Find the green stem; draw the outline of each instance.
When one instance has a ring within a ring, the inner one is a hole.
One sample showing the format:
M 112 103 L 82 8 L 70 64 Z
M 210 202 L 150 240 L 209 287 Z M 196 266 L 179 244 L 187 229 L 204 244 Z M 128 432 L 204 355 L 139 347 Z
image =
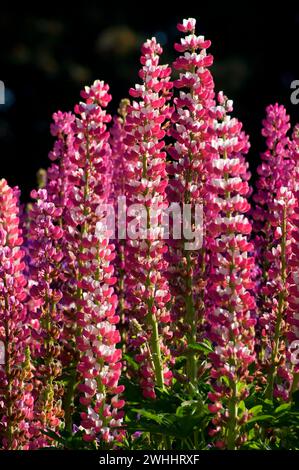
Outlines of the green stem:
M 146 282 L 146 286 L 151 292 L 151 296 L 148 300 L 147 304 L 148 306 L 148 313 L 146 319 L 148 325 L 151 329 L 151 336 L 149 344 L 151 351 L 150 351 L 154 368 L 155 380 L 156 385 L 160 388 L 164 389 L 163 363 L 160 345 L 160 338 L 159 333 L 158 322 L 156 316 L 153 312 L 154 300 L 155 288 L 152 284 L 150 280 L 150 272 L 148 272 Z M 143 167 L 143 178 L 148 178 L 147 154 L 144 154 L 142 159 Z M 148 206 L 146 207 L 147 213 L 147 230 L 151 229 L 150 228 L 150 211 Z M 150 261 L 150 241 L 146 239 L 147 247 L 147 256 Z M 145 191 L 145 196 L 147 193 L 147 188 Z
M 290 395 L 291 397 L 293 393 L 297 390 L 299 382 L 299 372 L 293 374 L 293 380 L 290 393 Z
M 200 450 L 199 447 L 199 432 L 200 431 L 196 430 L 194 432 L 194 450 Z
M 231 396 L 228 401 L 228 407 L 229 417 L 227 425 L 227 450 L 236 450 L 237 446 L 236 445 L 237 430 L 238 420 L 238 413 L 239 399 L 237 391 L 237 381 L 230 379 Z M 230 287 L 232 292 L 232 296 L 236 295 L 235 294 L 235 282 L 231 280 L 233 274 L 236 267 L 235 264 L 235 251 L 233 246 L 231 249 L 231 261 L 229 269 L 230 275 L 229 287 Z M 235 336 L 232 330 L 230 328 L 229 335 L 229 340 L 235 345 Z M 228 201 L 231 196 L 231 192 L 226 190 L 225 193 L 225 197 Z M 232 314 L 234 312 L 234 308 L 229 302 L 228 309 Z M 231 210 L 226 211 L 226 217 L 230 218 L 232 214 Z M 232 359 L 232 364 L 236 369 L 236 360 L 235 355 Z M 228 158 L 226 149 L 223 155 L 223 159 L 225 160 Z M 224 178 L 227 182 L 229 178 L 228 173 L 224 173 Z
M 197 339 L 197 317 L 193 299 L 192 282 L 192 277 L 188 274 L 187 281 L 187 294 L 185 299 L 186 311 L 186 317 L 189 328 L 187 335 L 187 345 L 191 344 L 195 344 Z M 191 387 L 195 387 L 197 379 L 197 357 L 194 351 L 189 351 L 187 358 L 186 364 L 187 374 Z M 188 252 L 186 253 L 187 263 L 187 270 L 189 274 L 191 268 L 191 264 L 190 253 Z
M 171 440 L 169 436 L 168 435 L 164 435 L 163 437 L 164 445 L 164 450 L 171 450 Z
M 158 323 L 156 317 L 152 312 L 152 299 L 149 302 L 149 312 L 147 318 L 148 324 L 151 326 L 152 332 L 150 340 L 151 353 L 153 362 L 156 382 L 157 386 L 163 389 L 164 387 L 163 365 L 161 352 L 159 334 L 158 327 Z
M 237 424 L 238 408 L 237 385 L 235 381 L 230 381 L 230 387 L 232 392 L 232 396 L 229 401 L 229 407 L 228 405 L 229 413 L 229 418 L 227 430 L 228 431 L 227 438 L 227 450 L 236 450 L 236 438 Z
M 119 303 L 120 327 L 121 341 L 123 353 L 127 352 L 126 351 L 127 333 L 125 325 L 125 276 L 124 269 L 120 269 L 119 272 L 118 289 Z M 120 262 L 123 266 L 125 261 L 124 248 L 124 241 L 122 240 L 119 245 L 120 255 Z
M 74 396 L 77 383 L 77 377 L 76 370 L 74 370 L 71 374 L 70 378 L 68 382 L 66 394 L 64 398 L 65 421 L 65 427 L 66 431 L 70 434 L 72 434 L 72 418 L 74 403 Z
M 186 318 L 189 329 L 186 335 L 187 343 L 187 348 L 189 344 L 195 344 L 197 340 L 197 315 L 193 295 L 193 284 L 192 261 L 190 251 L 186 251 L 185 255 L 187 262 L 187 276 L 186 283 L 187 291 L 185 299 L 186 313 Z M 197 385 L 197 367 L 198 359 L 195 351 L 189 351 L 187 356 L 186 365 L 186 371 L 189 382 L 189 386 L 192 390 Z M 193 175 L 191 170 L 187 170 L 186 181 L 189 184 L 192 180 Z M 183 200 L 186 204 L 190 203 L 191 196 L 188 190 Z M 193 156 L 191 152 L 189 152 L 189 161 L 192 162 Z M 192 131 L 190 137 L 191 140 L 196 139 Z M 194 95 L 194 91 L 191 87 L 190 92 L 192 98 Z M 196 68 L 193 66 L 190 72 L 195 73 Z M 192 113 L 193 120 L 195 118 L 194 113 Z M 191 52 L 195 52 L 194 48 Z
M 274 389 L 275 379 L 277 372 L 277 358 L 279 350 L 281 334 L 281 328 L 285 306 L 285 294 L 286 272 L 286 224 L 286 207 L 283 208 L 282 229 L 281 252 L 281 278 L 283 286 L 281 291 L 279 292 L 278 301 L 278 310 L 275 328 L 273 344 L 272 352 L 271 357 L 271 364 L 270 373 L 268 377 L 268 386 L 266 392 L 266 398 L 273 400 L 273 393 Z

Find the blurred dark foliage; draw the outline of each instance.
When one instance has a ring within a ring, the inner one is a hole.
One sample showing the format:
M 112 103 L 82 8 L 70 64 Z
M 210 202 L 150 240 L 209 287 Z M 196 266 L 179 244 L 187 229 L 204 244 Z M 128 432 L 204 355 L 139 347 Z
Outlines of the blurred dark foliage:
M 6 177 L 12 185 L 18 185 L 22 188 L 24 200 L 28 198 L 30 189 L 36 185 L 36 173 L 41 166 L 46 167 L 48 163 L 47 156 L 53 141 L 49 131 L 52 113 L 57 110 L 72 110 L 79 97 L 79 93 L 83 86 L 98 78 L 105 80 L 110 84 L 113 100 L 109 111 L 115 112 L 120 99 L 127 96 L 128 88 L 138 80 L 139 58 L 139 47 L 146 38 L 155 35 L 164 47 L 164 61 L 169 62 L 174 57 L 173 42 L 177 38 L 176 23 L 184 17 L 194 16 L 198 21 L 198 33 L 203 34 L 213 42 L 211 51 L 215 58 L 213 70 L 217 88 L 222 89 L 235 102 L 235 115 L 243 121 L 245 129 L 251 136 L 250 164 L 254 172 L 260 153 L 264 148 L 260 132 L 265 105 L 278 101 L 286 106 L 294 123 L 299 120 L 299 107 L 290 103 L 290 83 L 299 77 L 298 51 L 299 39 L 299 5 L 294 2 L 271 3 L 259 2 L 262 9 L 250 2 L 196 2 L 196 6 L 185 7 L 173 6 L 168 2 L 133 3 L 98 2 L 89 1 L 79 3 L 47 2 L 47 11 L 32 3 L 15 4 L 11 7 L 1 4 L 0 29 L 0 78 L 6 85 L 6 106 L 0 105 L 0 132 L 1 176 Z

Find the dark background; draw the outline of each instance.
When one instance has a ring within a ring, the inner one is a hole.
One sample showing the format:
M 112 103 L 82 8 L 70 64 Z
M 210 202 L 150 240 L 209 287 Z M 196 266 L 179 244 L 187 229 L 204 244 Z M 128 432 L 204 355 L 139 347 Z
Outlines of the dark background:
M 37 169 L 48 166 L 47 156 L 53 141 L 49 131 L 52 113 L 59 109 L 64 111 L 71 110 L 79 98 L 79 92 L 85 84 L 91 84 L 97 77 L 110 83 L 113 100 L 109 110 L 115 113 L 120 99 L 127 96 L 128 88 L 138 81 L 137 74 L 139 67 L 139 47 L 146 38 L 156 34 L 163 46 L 165 63 L 174 58 L 173 43 L 179 36 L 176 30 L 176 23 L 185 17 L 195 17 L 197 21 L 197 31 L 212 40 L 211 52 L 215 58 L 214 73 L 217 89 L 221 89 L 234 100 L 236 116 L 242 120 L 246 131 L 250 134 L 252 145 L 249 158 L 253 172 L 258 162 L 259 154 L 264 149 L 260 131 L 265 105 L 278 101 L 286 106 L 294 124 L 299 118 L 299 107 L 290 103 L 290 83 L 299 77 L 299 6 L 294 2 L 279 2 L 279 5 L 261 1 L 259 5 L 251 2 L 196 2 L 196 6 L 189 6 L 160 2 L 124 3 L 86 1 L 79 3 L 50 2 L 47 11 L 33 4 L 1 6 L 0 19 L 0 78 L 6 85 L 6 106 L 0 105 L 0 133 L 1 177 L 6 177 L 11 185 L 20 185 L 23 195 L 23 201 L 27 199 L 31 188 L 35 186 Z

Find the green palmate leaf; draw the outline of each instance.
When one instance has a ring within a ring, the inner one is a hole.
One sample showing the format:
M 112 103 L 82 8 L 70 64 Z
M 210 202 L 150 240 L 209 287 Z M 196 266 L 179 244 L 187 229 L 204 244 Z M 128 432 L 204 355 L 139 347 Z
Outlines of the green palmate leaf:
M 136 371 L 140 368 L 139 367 L 136 361 L 128 354 L 123 354 L 123 358 L 128 364 L 130 366 Z
M 249 408 L 249 413 L 253 415 L 254 416 L 255 416 L 262 412 L 263 408 L 263 406 L 261 405 L 257 405 L 255 406 L 250 409 Z
M 241 401 L 240 402 L 238 407 L 240 412 L 243 413 L 246 411 L 246 406 L 244 401 L 243 400 Z
M 248 424 L 255 422 L 259 422 L 268 421 L 274 420 L 274 417 L 272 415 L 268 414 L 261 414 L 263 415 L 258 415 L 251 418 L 247 421 L 247 425 Z
M 188 350 L 191 351 L 200 351 L 205 353 L 208 354 L 214 351 L 211 345 L 208 341 L 203 341 L 205 342 L 195 343 L 189 343 L 188 346 Z
M 179 439 L 185 439 L 189 437 L 195 430 L 199 430 L 206 426 L 204 420 L 197 417 L 192 418 L 188 417 L 178 417 L 177 416 L 175 420 L 171 414 L 169 417 L 164 416 L 162 421 L 159 425 L 148 422 L 141 420 L 133 426 L 131 422 L 127 427 L 128 431 L 133 431 L 149 432 L 153 434 L 163 435 Z
M 265 399 L 263 403 L 265 404 L 263 405 L 270 407 L 272 410 L 273 406 L 273 401 L 269 399 Z
M 165 415 L 161 414 L 161 415 L 155 413 L 144 409 L 140 410 L 141 409 L 132 409 L 132 411 L 137 413 L 137 414 L 142 416 L 159 424 L 161 424 L 163 421 Z
M 196 400 L 188 400 L 190 401 L 185 401 L 177 408 L 176 413 L 177 416 L 190 416 L 195 414 L 196 412 L 197 414 L 201 411 L 203 411 L 203 405 L 200 401 Z
M 49 429 L 45 430 L 40 431 L 45 435 L 49 437 L 55 441 L 56 442 L 64 446 L 66 441 L 65 440 L 63 437 L 53 431 Z
M 226 376 L 221 376 L 220 380 L 224 382 L 227 387 L 230 387 L 230 383 L 228 377 Z
M 286 403 L 284 404 L 283 404 L 279 406 L 275 409 L 274 413 L 277 414 L 284 412 L 285 412 L 291 409 L 291 404 L 287 403 Z

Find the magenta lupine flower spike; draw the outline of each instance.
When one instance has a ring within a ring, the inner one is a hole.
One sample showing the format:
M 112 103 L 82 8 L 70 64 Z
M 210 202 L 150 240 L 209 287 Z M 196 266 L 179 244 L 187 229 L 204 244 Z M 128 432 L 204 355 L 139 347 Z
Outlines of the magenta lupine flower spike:
M 72 168 L 69 179 L 72 186 L 69 195 L 67 211 L 65 215 L 66 234 L 69 264 L 72 268 L 74 285 L 76 289 L 71 300 L 77 306 L 74 318 L 76 329 L 76 346 L 79 352 L 75 362 L 81 383 L 78 388 L 81 393 L 80 402 L 86 410 L 81 413 L 81 423 L 85 431 L 85 440 L 102 440 L 109 442 L 122 437 L 123 432 L 119 430 L 123 414 L 121 410 L 125 402 L 118 396 L 124 388 L 118 385 L 121 368 L 121 350 L 115 347 L 121 338 L 115 324 L 120 320 L 115 314 L 117 299 L 112 287 L 116 280 L 113 274 L 114 245 L 109 244 L 109 235 L 101 221 L 101 206 L 109 201 L 109 191 L 111 186 L 109 161 L 111 153 L 108 141 L 109 135 L 106 129 L 106 123 L 110 121 L 110 117 L 104 109 L 112 98 L 108 93 L 108 86 L 97 80 L 91 87 L 86 87 L 81 96 L 86 100 L 75 107 L 77 118 L 73 126 L 74 138 L 74 151 L 71 157 Z M 71 428 L 71 421 L 68 416 L 73 405 L 69 399 L 67 410 L 67 427 Z M 75 394 L 75 380 L 69 384 Z
M 68 179 L 71 175 L 72 165 L 70 157 L 73 152 L 74 135 L 72 127 L 76 117 L 71 113 L 63 113 L 59 111 L 53 115 L 53 123 L 51 127 L 51 133 L 56 139 L 53 150 L 48 154 L 52 164 L 45 173 L 42 189 L 32 191 L 31 195 L 36 201 L 31 204 L 27 217 L 26 245 L 29 270 L 29 276 L 30 300 L 28 304 L 31 319 L 32 339 L 30 346 L 35 369 L 34 378 L 35 411 L 34 418 L 34 437 L 31 444 L 31 448 L 38 448 L 49 445 L 49 438 L 41 432 L 46 429 L 51 429 L 57 432 L 63 423 L 63 412 L 61 408 L 62 396 L 64 392 L 63 381 L 61 380 L 62 366 L 68 366 L 74 354 L 70 347 L 70 331 L 73 331 L 73 322 L 69 317 L 65 308 L 67 303 L 68 290 L 66 282 L 73 278 L 69 269 L 65 225 L 64 221 L 66 215 L 71 184 Z
M 65 114 L 59 111 L 53 114 L 53 122 L 51 125 L 51 133 L 56 139 L 53 150 L 49 154 L 49 158 L 53 163 L 47 171 L 47 180 L 46 187 L 48 196 L 47 200 L 64 211 L 66 208 L 69 197 L 69 193 L 71 186 L 69 179 L 72 171 L 72 165 L 71 157 L 74 151 L 73 147 L 74 141 L 74 136 L 73 127 L 75 119 L 75 115 L 69 112 Z
M 233 449 L 245 439 L 245 434 L 238 431 L 240 423 L 246 418 L 238 408 L 239 404 L 249 393 L 246 385 L 250 379 L 248 367 L 255 359 L 254 325 L 256 321 L 252 313 L 255 307 L 255 301 L 250 292 L 253 286 L 251 275 L 254 259 L 250 255 L 253 249 L 253 245 L 247 241 L 251 230 L 251 225 L 245 214 L 250 207 L 246 197 L 249 193 L 248 178 L 248 166 L 243 156 L 249 149 L 248 139 L 242 130 L 242 124 L 228 114 L 232 111 L 232 103 L 220 92 L 218 96 L 218 105 L 214 108 L 215 116 L 213 127 L 217 135 L 213 143 L 217 156 L 212 163 L 213 176 L 210 181 L 211 197 L 211 211 L 212 221 L 209 225 L 210 246 L 211 254 L 208 288 L 209 306 L 207 310 L 208 334 L 215 347 L 215 351 L 209 355 L 212 362 L 211 380 L 214 391 L 208 395 L 213 403 L 208 407 L 215 415 L 212 421 L 215 427 L 210 431 L 212 436 L 220 432 L 216 446 L 226 445 L 227 449 Z
M 262 247 L 267 241 L 267 237 L 271 237 L 271 233 L 267 233 L 266 229 L 271 227 L 266 223 L 268 212 L 268 204 L 272 202 L 278 188 L 282 186 L 287 186 L 289 178 L 288 173 L 291 164 L 290 155 L 288 149 L 289 141 L 287 134 L 290 127 L 289 118 L 284 107 L 277 104 L 273 105 L 269 105 L 266 110 L 267 115 L 263 122 L 262 134 L 266 139 L 267 150 L 261 156 L 262 162 L 257 171 L 259 177 L 256 184 L 257 190 L 253 197 L 253 199 L 256 204 L 253 212 L 254 220 L 254 231 L 261 232 L 262 240 L 259 242 Z
M 213 56 L 206 53 L 211 43 L 202 36 L 196 36 L 195 31 L 196 20 L 191 18 L 178 25 L 178 29 L 186 34 L 175 47 L 178 52 L 182 53 L 173 64 L 174 69 L 179 71 L 179 78 L 173 83 L 179 92 L 179 96 L 174 99 L 175 111 L 172 116 L 172 124 L 170 132 L 175 144 L 169 146 L 168 151 L 173 161 L 167 166 L 170 177 L 168 191 L 168 197 L 170 202 L 179 204 L 182 211 L 184 205 L 190 204 L 193 215 L 197 206 L 203 208 L 203 219 L 197 228 L 202 230 L 207 212 L 207 187 L 206 183 L 209 176 L 209 162 L 215 152 L 210 144 L 212 137 L 209 124 L 211 120 L 210 109 L 214 104 L 214 82 L 209 68 L 213 62 Z M 189 241 L 182 230 L 182 240 L 171 240 L 169 254 L 169 277 L 171 292 L 174 298 L 174 304 L 172 310 L 172 316 L 177 326 L 175 335 L 181 337 L 184 332 L 187 344 L 196 343 L 200 333 L 204 310 L 204 296 L 206 277 L 206 266 L 207 258 L 205 237 L 200 247 L 185 249 L 185 243 Z M 189 351 L 187 362 L 186 371 L 189 383 L 194 387 L 197 383 L 198 367 L 198 359 L 195 354 Z M 194 232 L 195 223 L 194 215 L 190 225 Z
M 10 450 L 23 449 L 28 449 L 31 436 L 31 423 L 33 419 L 33 398 L 32 393 L 30 356 L 27 348 L 29 332 L 26 304 L 27 293 L 26 288 L 26 280 L 23 274 L 24 268 L 21 231 L 19 227 L 19 190 L 10 188 L 3 178 L 0 182 L 0 340 L 4 348 L 0 366 L 0 447 Z
M 297 124 L 294 128 L 290 147 L 292 158 L 294 164 L 293 181 L 293 192 L 296 202 L 294 212 L 291 216 L 293 225 L 291 244 L 291 253 L 289 263 L 288 284 L 288 293 L 287 324 L 286 328 L 287 330 L 286 365 L 278 368 L 278 375 L 282 378 L 286 379 L 282 387 L 284 394 L 287 398 L 298 389 L 299 379 L 299 373 L 298 356 L 292 357 L 292 355 L 299 345 L 299 316 L 298 312 L 299 300 L 299 229 L 299 141 L 299 125 Z
M 127 109 L 125 129 L 127 135 L 124 141 L 128 148 L 126 155 L 129 165 L 127 188 L 129 209 L 144 210 L 147 221 L 139 226 L 139 235 L 133 239 L 132 234 L 128 233 L 127 238 L 126 267 L 126 282 L 127 298 L 130 305 L 130 318 L 138 321 L 139 327 L 134 331 L 136 325 L 132 323 L 132 331 L 131 346 L 139 351 L 135 358 L 140 365 L 141 383 L 144 396 L 155 398 L 154 385 L 161 387 L 170 383 L 171 373 L 168 367 L 169 352 L 165 340 L 169 334 L 169 325 L 170 317 L 167 307 L 170 297 L 168 285 L 165 275 L 167 265 L 164 259 L 166 247 L 163 237 L 162 214 L 167 205 L 165 190 L 167 185 L 166 164 L 166 157 L 163 125 L 170 115 L 171 110 L 167 103 L 171 96 L 170 68 L 166 65 L 159 65 L 159 57 L 162 52 L 162 48 L 153 37 L 142 46 L 141 62 L 143 66 L 139 73 L 143 83 L 130 90 L 130 95 L 136 99 Z M 128 227 L 137 213 L 128 216 Z M 140 237 L 143 229 L 143 239 Z
M 118 307 L 117 311 L 120 317 L 119 327 L 122 338 L 122 343 L 124 350 L 128 342 L 128 319 L 126 316 L 126 310 L 128 306 L 126 301 L 125 288 L 125 248 L 126 244 L 125 235 L 121 233 L 122 229 L 126 229 L 126 223 L 122 218 L 121 211 L 126 212 L 126 202 L 127 192 L 126 188 L 129 175 L 129 168 L 130 164 L 126 157 L 127 153 L 127 147 L 123 140 L 126 138 L 126 132 L 124 128 L 126 123 L 127 108 L 130 103 L 129 99 L 122 99 L 118 111 L 118 115 L 113 118 L 113 124 L 110 130 L 111 160 L 113 165 L 112 176 L 112 188 L 110 197 L 114 207 L 115 213 L 115 227 L 117 227 L 116 240 L 116 258 L 114 264 L 116 272 L 117 282 L 115 287 L 118 298 Z
M 285 348 L 287 299 L 288 295 L 289 263 L 292 247 L 292 221 L 294 209 L 296 203 L 293 192 L 293 181 L 292 174 L 294 165 L 290 151 L 290 143 L 287 133 L 290 127 L 289 120 L 284 107 L 276 104 L 267 107 L 262 133 L 266 139 L 267 149 L 262 156 L 263 163 L 258 167 L 259 178 L 257 182 L 257 191 L 254 196 L 255 208 L 253 213 L 254 221 L 254 229 L 257 234 L 255 241 L 257 257 L 261 272 L 258 287 L 259 298 L 258 303 L 260 312 L 258 328 L 261 333 L 261 341 L 259 347 L 259 354 L 262 370 L 267 373 L 267 397 L 280 396 L 287 400 L 289 386 L 292 376 L 287 369 Z M 279 375 L 285 368 L 284 377 L 279 378 L 277 366 L 280 362 Z
M 110 138 L 110 142 L 112 154 L 111 158 L 113 163 L 113 168 L 111 197 L 117 206 L 117 198 L 120 196 L 126 196 L 126 186 L 128 167 L 129 163 L 126 158 L 127 146 L 124 142 L 126 135 L 124 127 L 126 122 L 127 109 L 131 102 L 127 99 L 122 99 L 118 111 L 118 115 L 114 116 L 113 120 L 113 124 L 110 131 L 111 136 Z
M 46 189 L 32 190 L 31 195 L 36 201 L 32 206 L 29 215 L 28 251 L 30 283 L 30 309 L 33 333 L 33 341 L 31 342 L 32 356 L 35 361 L 35 385 L 34 389 L 35 399 L 35 412 L 36 432 L 33 444 L 37 449 L 47 444 L 47 437 L 43 434 L 38 433 L 39 427 L 43 430 L 50 429 L 58 432 L 63 414 L 61 407 L 61 398 L 63 394 L 63 386 L 58 382 L 62 375 L 61 354 L 61 326 L 63 322 L 62 308 L 58 305 L 63 295 L 58 285 L 62 283 L 61 274 L 64 255 L 61 242 L 64 232 L 61 226 L 62 207 L 57 208 L 53 202 L 49 202 L 50 198 Z

